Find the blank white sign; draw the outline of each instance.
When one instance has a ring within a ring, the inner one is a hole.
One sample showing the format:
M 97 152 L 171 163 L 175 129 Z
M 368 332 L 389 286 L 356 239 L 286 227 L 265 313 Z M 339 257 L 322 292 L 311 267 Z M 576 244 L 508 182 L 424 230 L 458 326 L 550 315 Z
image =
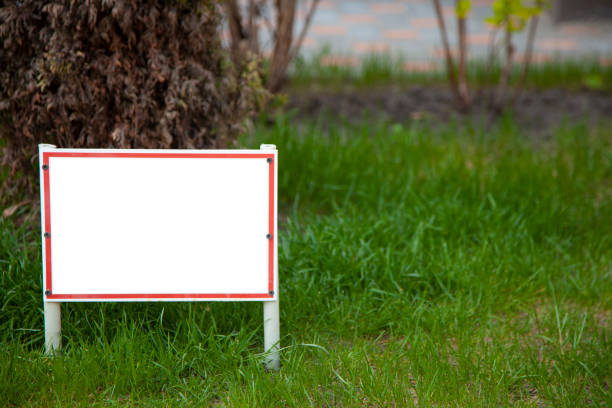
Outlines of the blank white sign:
M 48 180 L 43 182 L 44 219 L 50 234 L 45 240 L 47 261 L 47 297 L 51 300 L 230 300 L 269 300 L 274 298 L 272 244 L 275 224 L 270 217 L 274 217 L 274 164 L 275 152 L 251 151 L 228 154 L 154 154 L 120 153 L 101 155 L 78 153 L 62 155 L 63 149 L 54 149 L 42 155 L 48 167 L 42 166 Z

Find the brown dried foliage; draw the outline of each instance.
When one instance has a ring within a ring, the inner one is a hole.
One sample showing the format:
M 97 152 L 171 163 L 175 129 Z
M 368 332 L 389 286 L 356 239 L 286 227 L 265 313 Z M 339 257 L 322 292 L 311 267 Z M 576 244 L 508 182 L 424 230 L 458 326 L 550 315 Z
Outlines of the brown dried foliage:
M 219 33 L 220 16 L 216 2 L 212 0 L 197 1 L 179 0 L 134 1 L 122 0 L 54 1 L 23 0 L 0 2 L 0 36 L 3 46 L 0 52 L 0 143 L 2 162 L 14 177 L 19 175 L 22 189 L 36 172 L 37 143 L 50 143 L 64 147 L 166 148 L 219 148 L 231 144 L 248 114 L 266 98 L 255 66 L 246 60 L 240 67 L 233 63 L 221 45 Z M 36 188 L 30 185 L 29 191 L 34 192 Z

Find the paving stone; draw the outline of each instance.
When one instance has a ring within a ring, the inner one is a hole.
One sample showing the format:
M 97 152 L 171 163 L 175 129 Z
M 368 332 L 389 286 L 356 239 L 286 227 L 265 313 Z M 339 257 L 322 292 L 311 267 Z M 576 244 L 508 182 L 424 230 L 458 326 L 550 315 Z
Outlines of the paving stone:
M 364 26 L 351 25 L 348 29 L 347 37 L 350 37 L 350 42 L 352 43 L 356 42 L 373 41 L 383 41 L 382 32 L 378 27 L 372 25 Z
M 361 14 L 346 14 L 341 17 L 341 22 L 344 24 L 372 24 L 376 22 L 376 19 L 374 15 L 367 13 Z
M 357 42 L 353 44 L 353 52 L 360 54 L 366 54 L 385 53 L 390 50 L 390 44 L 386 42 Z
M 431 61 L 411 61 L 409 62 L 405 62 L 402 66 L 403 69 L 408 72 L 417 72 L 421 73 L 432 72 L 439 70 L 439 64 Z
M 339 2 L 338 7 L 339 11 L 344 14 L 365 13 L 369 12 L 369 8 L 367 2 L 359 1 L 342 1 L 344 2 Z
M 392 14 L 401 13 L 405 11 L 405 4 L 398 2 L 391 2 L 387 3 L 378 3 L 370 4 L 369 8 L 371 12 L 375 13 L 386 14 Z
M 410 25 L 417 28 L 432 28 L 437 30 L 438 28 L 437 21 L 435 17 L 428 17 L 424 18 L 414 18 L 410 20 Z
M 343 25 L 337 24 L 332 25 L 313 25 L 310 29 L 311 33 L 315 35 L 322 36 L 332 36 L 345 35 L 347 31 L 347 27 Z
M 602 33 L 602 27 L 600 26 L 587 23 L 567 23 L 562 25 L 559 31 L 563 34 L 567 36 L 597 36 L 604 33 Z
M 602 66 L 608 67 L 612 67 L 612 58 L 602 57 L 600 57 L 599 60 L 599 64 Z
M 331 0 L 321 0 L 317 6 L 319 10 L 322 10 L 333 9 L 337 7 L 337 3 L 335 1 Z
M 356 56 L 338 55 L 323 55 L 320 60 L 320 64 L 323 66 L 337 66 L 354 67 L 358 65 L 359 60 Z
M 328 10 L 322 9 L 316 11 L 313 17 L 313 24 L 340 24 L 341 14 L 336 10 L 330 9 Z
M 537 53 L 532 54 L 531 58 L 531 62 L 534 63 L 544 63 L 553 61 L 554 59 L 552 55 L 537 52 Z M 514 60 L 520 63 L 524 63 L 526 59 L 526 55 L 524 53 L 520 53 L 515 56 Z
M 413 30 L 407 29 L 392 29 L 383 31 L 383 37 L 390 40 L 412 40 L 416 39 L 420 37 L 419 32 Z
M 495 0 L 471 0 L 471 4 L 475 7 L 491 7 L 494 1 Z
M 547 50 L 551 51 L 566 50 L 574 50 L 578 48 L 578 44 L 575 40 L 569 39 L 560 39 L 554 38 L 556 39 L 542 39 L 538 41 L 538 48 Z
M 475 34 L 469 34 L 467 40 L 468 44 L 473 45 L 488 45 L 490 42 L 490 34 L 488 33 L 477 33 Z
M 315 49 L 318 45 L 318 43 L 314 38 L 310 37 L 305 37 L 302 43 L 302 47 L 304 48 L 311 49 Z

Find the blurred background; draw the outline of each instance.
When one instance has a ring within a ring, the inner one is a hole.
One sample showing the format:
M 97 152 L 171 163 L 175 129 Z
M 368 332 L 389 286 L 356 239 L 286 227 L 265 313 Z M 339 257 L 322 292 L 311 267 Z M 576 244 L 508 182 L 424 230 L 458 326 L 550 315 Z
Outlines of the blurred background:
M 311 27 L 303 42 L 302 55 L 306 58 L 314 58 L 325 48 L 329 53 L 323 61 L 324 64 L 355 65 L 358 58 L 373 53 L 399 54 L 406 58 L 404 70 L 432 70 L 441 68 L 443 52 L 433 1 L 419 0 L 379 1 L 375 0 L 320 0 L 312 18 Z M 541 62 L 550 61 L 556 58 L 600 58 L 603 64 L 612 64 L 612 2 L 605 0 L 559 0 L 543 3 L 534 51 L 534 61 Z M 491 44 L 491 36 L 497 27 L 487 19 L 494 14 L 493 8 L 494 0 L 472 0 L 467 17 L 467 43 L 471 58 L 485 58 Z M 455 52 L 457 41 L 456 1 L 451 0 L 441 0 L 442 13 L 446 20 L 449 39 Z M 514 36 L 517 59 L 524 58 L 527 29 L 521 29 Z M 296 31 L 300 31 L 306 12 L 300 9 L 297 14 Z M 269 43 L 269 36 L 264 34 L 264 44 Z M 495 40 L 501 40 L 499 32 Z

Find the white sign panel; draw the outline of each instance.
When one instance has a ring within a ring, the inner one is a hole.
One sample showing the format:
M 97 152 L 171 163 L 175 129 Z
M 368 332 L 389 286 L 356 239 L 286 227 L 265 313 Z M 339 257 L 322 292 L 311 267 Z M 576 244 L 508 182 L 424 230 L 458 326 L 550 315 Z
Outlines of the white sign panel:
M 276 244 L 276 150 L 96 150 L 51 148 L 41 150 L 41 199 L 43 227 L 43 276 L 46 301 L 238 300 L 275 300 L 277 291 Z

